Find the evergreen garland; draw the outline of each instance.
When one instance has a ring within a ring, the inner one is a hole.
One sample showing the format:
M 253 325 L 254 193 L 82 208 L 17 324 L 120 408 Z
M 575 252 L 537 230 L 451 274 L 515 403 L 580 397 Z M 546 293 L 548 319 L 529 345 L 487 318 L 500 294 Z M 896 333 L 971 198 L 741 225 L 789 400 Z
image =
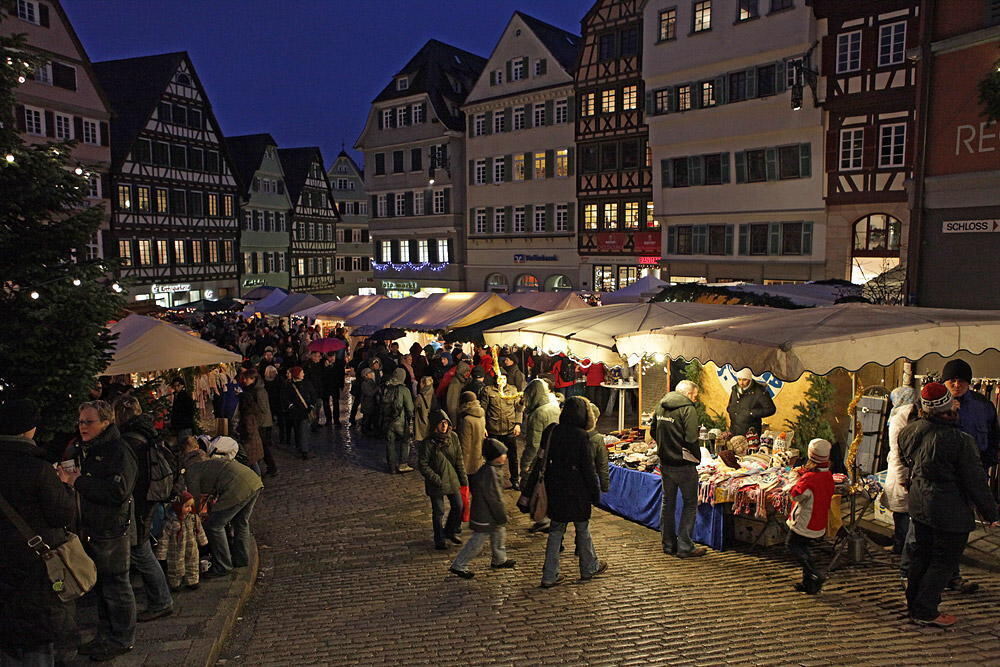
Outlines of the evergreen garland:
M 665 287 L 659 294 L 652 298 L 650 302 L 693 302 L 738 305 L 765 306 L 777 308 L 796 309 L 808 307 L 796 304 L 786 297 L 731 290 L 725 287 L 711 286 L 694 283 L 684 283 Z
M 105 213 L 101 205 L 90 207 L 84 196 L 88 188 L 85 168 L 70 159 L 74 141 L 26 145 L 16 130 L 14 89 L 45 61 L 27 49 L 23 35 L 0 36 L 0 306 L 0 400 L 6 396 L 35 399 L 41 410 L 40 438 L 44 440 L 75 430 L 78 403 L 87 400 L 88 392 L 111 359 L 111 340 L 107 326 L 123 306 L 123 300 L 108 274 L 114 265 L 86 259 L 85 249 L 99 228 Z M 14 4 L 5 0 L 0 5 L 0 24 L 7 20 Z

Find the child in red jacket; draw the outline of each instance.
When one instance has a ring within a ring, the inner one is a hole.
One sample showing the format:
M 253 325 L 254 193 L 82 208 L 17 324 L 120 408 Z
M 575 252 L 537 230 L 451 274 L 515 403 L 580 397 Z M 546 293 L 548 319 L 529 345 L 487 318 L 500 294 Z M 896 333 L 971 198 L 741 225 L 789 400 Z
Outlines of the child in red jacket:
M 828 440 L 816 438 L 809 443 L 808 452 L 809 462 L 801 469 L 799 478 L 790 491 L 793 506 L 787 522 L 789 529 L 786 545 L 792 556 L 803 566 L 803 582 L 794 584 L 796 590 L 812 595 L 818 594 L 824 581 L 811 558 L 811 545 L 826 534 L 828 516 L 834 492 L 834 483 L 829 461 L 831 444 Z

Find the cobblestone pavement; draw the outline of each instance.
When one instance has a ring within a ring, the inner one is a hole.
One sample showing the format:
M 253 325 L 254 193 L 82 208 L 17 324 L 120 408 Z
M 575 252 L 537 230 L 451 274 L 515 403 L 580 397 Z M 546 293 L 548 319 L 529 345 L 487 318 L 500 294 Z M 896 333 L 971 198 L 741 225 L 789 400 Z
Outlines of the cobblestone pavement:
M 279 452 L 280 475 L 268 484 L 254 517 L 262 567 L 254 593 L 223 652 L 220 663 L 257 665 L 354 664 L 431 665 L 639 664 L 752 665 L 793 664 L 987 664 L 1000 662 L 1000 575 L 969 567 L 962 572 L 983 585 L 980 593 L 967 596 L 947 593 L 942 609 L 960 616 L 960 624 L 949 630 L 919 628 L 907 622 L 897 572 L 888 562 L 858 565 L 835 571 L 820 597 L 810 598 L 791 590 L 797 571 L 780 548 L 715 552 L 690 562 L 663 555 L 658 533 L 596 509 L 591 524 L 597 553 L 610 564 L 607 574 L 586 583 L 578 582 L 570 535 L 562 562 L 566 584 L 549 590 L 538 589 L 546 536 L 527 533 L 527 520 L 513 508 L 514 492 L 505 492 L 513 517 L 508 527 L 508 555 L 518 561 L 516 570 L 490 570 L 487 549 L 472 564 L 477 576 L 468 582 L 447 573 L 457 547 L 446 554 L 432 549 L 429 505 L 419 473 L 389 477 L 377 465 L 378 443 L 359 438 L 345 427 L 317 433 L 313 459 L 305 462 Z

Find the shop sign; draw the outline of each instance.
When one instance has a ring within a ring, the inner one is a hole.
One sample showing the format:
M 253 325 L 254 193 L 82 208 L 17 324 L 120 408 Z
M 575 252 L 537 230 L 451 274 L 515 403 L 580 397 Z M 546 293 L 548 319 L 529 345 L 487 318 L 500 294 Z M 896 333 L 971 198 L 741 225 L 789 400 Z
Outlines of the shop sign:
M 264 285 L 265 280 L 261 278 L 253 279 L 248 278 L 243 281 L 243 286 L 246 287 L 260 286 Z
M 776 397 L 783 388 L 784 382 L 776 377 L 769 371 L 759 375 L 755 375 L 753 380 L 763 385 L 772 399 Z M 733 366 L 728 364 L 717 369 L 718 380 L 725 390 L 727 396 L 731 395 L 733 388 L 737 385 L 736 370 Z
M 419 289 L 419 284 L 415 281 L 396 281 L 382 280 L 382 286 L 384 290 L 415 291 Z
M 558 261 L 558 255 L 518 254 L 514 254 L 514 263 L 524 263 L 530 261 L 549 261 L 553 262 Z
M 581 237 L 580 250 L 594 254 L 607 254 L 656 255 L 658 260 L 661 250 L 661 232 L 608 232 L 586 233 Z
M 985 219 L 981 220 L 966 220 L 944 221 L 942 232 L 947 233 L 984 232 L 1000 232 L 1000 219 Z
M 661 258 L 658 256 L 642 256 L 638 258 L 638 263 L 640 266 L 647 265 L 658 265 Z
M 154 284 L 151 288 L 151 293 L 156 294 L 177 293 L 191 291 L 191 284 L 181 284 L 159 285 Z

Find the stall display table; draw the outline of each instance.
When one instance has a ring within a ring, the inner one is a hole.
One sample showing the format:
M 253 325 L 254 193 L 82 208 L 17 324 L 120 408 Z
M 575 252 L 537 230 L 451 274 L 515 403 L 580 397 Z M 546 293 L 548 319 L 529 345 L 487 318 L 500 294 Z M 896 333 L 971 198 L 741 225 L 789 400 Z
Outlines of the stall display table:
M 661 477 L 658 475 L 611 465 L 609 491 L 603 494 L 599 506 L 605 509 L 655 530 L 660 530 L 660 520 L 662 489 Z M 692 537 L 694 541 L 711 547 L 717 550 L 722 550 L 726 547 L 725 530 L 725 513 L 722 504 L 700 503 L 698 507 Z M 679 491 L 675 523 L 679 526 L 682 504 Z
M 599 386 L 614 390 L 618 390 L 616 394 L 614 391 L 610 392 L 610 398 L 604 414 L 610 413 L 614 408 L 617 398 L 618 412 L 618 431 L 624 431 L 626 390 L 638 390 L 639 384 L 635 382 L 622 383 L 603 383 Z

